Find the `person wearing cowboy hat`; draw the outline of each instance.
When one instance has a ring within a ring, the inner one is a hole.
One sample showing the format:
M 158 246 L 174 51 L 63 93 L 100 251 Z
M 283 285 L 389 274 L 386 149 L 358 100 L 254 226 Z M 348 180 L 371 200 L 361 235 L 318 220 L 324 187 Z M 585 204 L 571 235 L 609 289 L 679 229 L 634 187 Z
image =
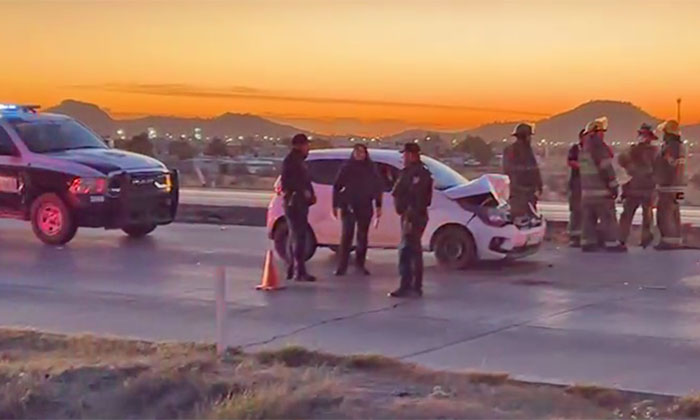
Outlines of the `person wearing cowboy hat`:
M 656 185 L 654 178 L 654 163 L 660 150 L 653 142 L 659 138 L 654 133 L 651 125 L 643 123 L 638 131 L 638 142 L 632 146 L 618 157 L 618 161 L 628 174 L 631 179 L 622 186 L 623 211 L 620 218 L 620 241 L 626 243 L 629 236 L 633 218 L 638 208 L 642 207 L 642 228 L 641 247 L 646 248 L 653 240 L 651 229 L 653 218 L 653 204 Z
M 602 240 L 605 250 L 611 252 L 627 252 L 626 246 L 619 241 L 619 228 L 616 215 L 615 201 L 619 194 L 619 186 L 613 165 L 613 154 L 611 149 L 605 144 L 604 139 L 608 124 L 606 117 L 602 117 L 588 123 L 585 129 L 582 152 L 579 157 L 582 193 L 582 209 L 583 217 L 581 247 L 584 252 L 595 252 L 599 246 L 599 233 L 602 234 Z
M 658 198 L 657 213 L 657 222 L 661 236 L 659 244 L 655 248 L 659 250 L 669 250 L 682 248 L 680 208 L 679 201 L 684 198 L 685 175 L 685 163 L 686 151 L 681 139 L 679 125 L 675 120 L 664 121 L 657 129 L 663 136 L 663 145 L 655 163 L 655 174 L 657 185 Z
M 527 123 L 519 123 L 515 128 L 512 135 L 516 140 L 505 148 L 503 155 L 503 171 L 510 179 L 510 195 L 509 200 L 514 223 L 518 226 L 526 226 L 533 215 L 533 210 L 536 210 L 537 202 L 543 191 L 543 184 L 540 170 L 531 145 L 531 140 L 534 133 L 534 125 Z

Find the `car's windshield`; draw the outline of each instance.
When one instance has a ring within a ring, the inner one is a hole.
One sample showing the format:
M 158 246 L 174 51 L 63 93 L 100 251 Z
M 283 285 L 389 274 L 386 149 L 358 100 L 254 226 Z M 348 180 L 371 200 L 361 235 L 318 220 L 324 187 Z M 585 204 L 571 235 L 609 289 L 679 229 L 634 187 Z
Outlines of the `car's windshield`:
M 434 181 L 434 187 L 438 190 L 446 190 L 469 182 L 466 178 L 448 166 L 432 158 L 426 156 L 422 156 L 421 159 L 424 164 L 432 174 Z
M 73 120 L 65 119 L 67 120 L 27 121 L 16 121 L 11 124 L 29 150 L 35 153 L 48 153 L 75 149 L 96 148 L 107 148 L 104 142 L 96 135 L 81 124 Z

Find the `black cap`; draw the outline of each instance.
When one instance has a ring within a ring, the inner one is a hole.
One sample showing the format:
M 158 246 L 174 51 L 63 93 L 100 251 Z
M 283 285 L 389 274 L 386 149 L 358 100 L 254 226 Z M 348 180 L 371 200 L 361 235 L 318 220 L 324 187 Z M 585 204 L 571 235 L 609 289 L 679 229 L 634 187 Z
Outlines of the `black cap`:
M 404 149 L 403 147 L 402 153 L 420 153 L 421 151 L 420 147 L 418 144 L 411 142 L 412 143 L 408 143 L 404 144 Z
M 310 142 L 309 141 L 308 137 L 304 134 L 300 133 L 301 134 L 296 134 L 292 139 L 291 144 L 294 146 L 307 144 Z

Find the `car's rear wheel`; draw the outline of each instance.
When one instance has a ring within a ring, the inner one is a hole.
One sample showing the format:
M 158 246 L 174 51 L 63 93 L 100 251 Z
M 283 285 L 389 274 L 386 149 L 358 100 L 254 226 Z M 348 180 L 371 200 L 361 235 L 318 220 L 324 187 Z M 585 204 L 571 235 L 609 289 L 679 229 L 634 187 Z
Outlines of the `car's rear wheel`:
M 30 219 L 33 231 L 36 237 L 46 244 L 53 245 L 62 245 L 70 241 L 75 236 L 78 227 L 74 217 L 70 210 L 63 200 L 56 193 L 44 193 L 33 201 L 30 211 Z
M 146 224 L 144 225 L 135 225 L 127 226 L 122 229 L 129 237 L 134 238 L 140 238 L 144 237 L 154 231 L 158 226 L 154 224 Z
M 286 221 L 280 221 L 273 232 L 273 239 L 275 250 L 279 257 L 288 262 L 288 244 L 289 230 Z M 305 260 L 308 260 L 312 258 L 316 251 L 317 247 L 316 241 L 312 231 L 310 229 L 307 231 Z
M 442 266 L 451 269 L 464 269 L 474 264 L 476 260 L 476 248 L 474 240 L 469 231 L 464 228 L 456 226 L 449 226 L 440 230 L 436 235 L 433 246 L 434 252 L 438 263 Z

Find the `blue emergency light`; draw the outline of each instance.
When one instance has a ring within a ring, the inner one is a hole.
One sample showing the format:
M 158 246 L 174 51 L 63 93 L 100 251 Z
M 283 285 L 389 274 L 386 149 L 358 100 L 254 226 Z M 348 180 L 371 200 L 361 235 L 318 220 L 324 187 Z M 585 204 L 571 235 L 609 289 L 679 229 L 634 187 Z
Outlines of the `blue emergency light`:
M 22 112 L 35 113 L 41 107 L 38 105 L 29 105 L 7 104 L 0 104 L 0 113 L 7 112 Z

